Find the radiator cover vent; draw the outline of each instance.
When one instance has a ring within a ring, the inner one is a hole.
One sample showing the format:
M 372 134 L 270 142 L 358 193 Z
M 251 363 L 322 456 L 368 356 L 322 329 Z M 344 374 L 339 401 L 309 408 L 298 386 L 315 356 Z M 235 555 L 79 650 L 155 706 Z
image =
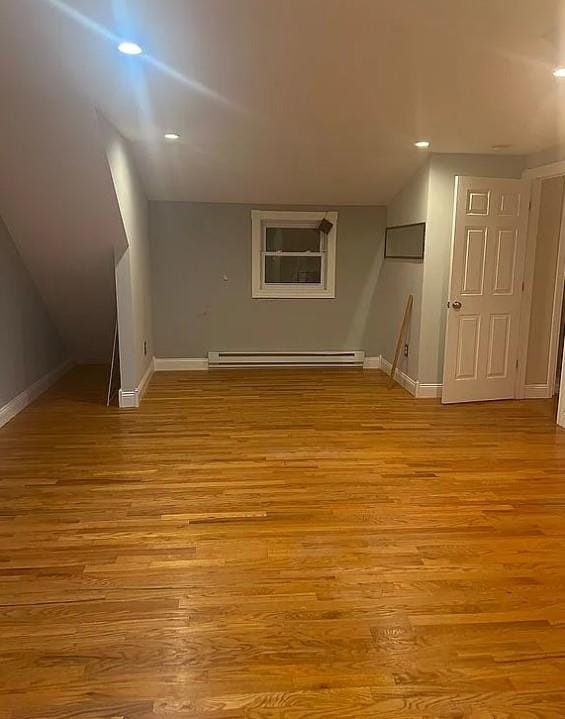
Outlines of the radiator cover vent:
M 342 350 L 338 351 L 310 352 L 237 352 L 217 351 L 208 353 L 209 368 L 220 367 L 226 368 L 249 367 L 354 367 L 362 367 L 365 359 L 365 351 L 353 351 Z

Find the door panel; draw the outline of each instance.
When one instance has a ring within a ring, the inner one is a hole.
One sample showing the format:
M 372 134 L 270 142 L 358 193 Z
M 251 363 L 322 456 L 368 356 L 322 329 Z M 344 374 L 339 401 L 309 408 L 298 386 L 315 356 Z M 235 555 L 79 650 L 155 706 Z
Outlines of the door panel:
M 478 374 L 478 354 L 480 330 L 481 318 L 478 316 L 465 316 L 461 318 L 458 327 L 458 339 L 457 358 L 456 379 L 475 379 Z
M 503 399 L 514 397 L 519 325 L 529 203 L 529 182 L 521 180 L 458 177 L 456 183 L 452 255 L 442 401 L 455 402 Z
M 490 192 L 487 190 L 483 191 L 477 190 L 469 190 L 467 193 L 467 205 L 466 214 L 470 216 L 476 215 L 481 216 L 488 216 L 490 208 Z
M 484 281 L 484 273 L 486 246 L 486 231 L 481 228 L 476 229 L 470 228 L 466 228 L 465 247 L 463 271 L 463 281 L 461 290 L 461 294 L 468 295 L 480 295 L 483 293 Z
M 517 234 L 516 230 L 499 230 L 497 238 L 496 257 L 495 264 L 493 294 L 498 295 L 512 295 L 514 291 L 515 269 L 517 246 Z
M 490 328 L 487 355 L 488 359 L 486 376 L 489 378 L 506 378 L 508 374 L 508 358 L 509 348 L 508 344 L 510 335 L 511 317 L 508 314 L 504 315 L 490 315 Z
M 521 194 L 518 192 L 506 192 L 502 191 L 499 196 L 498 215 L 500 217 L 518 217 L 520 213 L 521 199 Z

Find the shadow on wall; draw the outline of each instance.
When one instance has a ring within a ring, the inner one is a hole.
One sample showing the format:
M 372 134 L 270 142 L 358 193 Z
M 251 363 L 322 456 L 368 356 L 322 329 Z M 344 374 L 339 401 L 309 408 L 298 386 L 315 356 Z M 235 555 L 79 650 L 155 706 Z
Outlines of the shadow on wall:
M 2 329 L 2 348 L 0 352 L 0 407 L 9 402 L 45 375 L 54 370 L 68 358 L 68 352 L 51 319 L 2 219 L 0 217 L 0 325 Z

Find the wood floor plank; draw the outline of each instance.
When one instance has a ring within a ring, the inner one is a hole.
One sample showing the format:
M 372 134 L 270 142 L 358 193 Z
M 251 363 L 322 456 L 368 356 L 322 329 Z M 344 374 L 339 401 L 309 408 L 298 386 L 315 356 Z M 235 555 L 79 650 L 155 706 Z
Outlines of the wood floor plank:
M 555 404 L 544 400 L 441 406 L 437 400 L 414 400 L 402 388 L 387 389 L 386 377 L 377 371 L 310 369 L 158 373 L 139 411 L 104 407 L 104 372 L 99 368 L 77 368 L 0 431 L 0 719 L 564 719 L 565 699 L 565 433 L 554 424 Z

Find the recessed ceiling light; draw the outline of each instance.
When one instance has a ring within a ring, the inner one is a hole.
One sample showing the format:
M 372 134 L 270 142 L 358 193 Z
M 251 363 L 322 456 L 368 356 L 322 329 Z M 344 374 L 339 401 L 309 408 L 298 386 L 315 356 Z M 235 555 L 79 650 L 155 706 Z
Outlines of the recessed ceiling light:
M 494 150 L 498 151 L 510 149 L 513 146 L 509 144 L 495 144 L 490 147 Z
M 168 140 L 178 140 L 180 137 L 180 135 L 176 133 L 170 132 L 171 133 L 166 133 L 164 134 L 164 138 Z
M 122 41 L 118 46 L 118 50 L 122 53 L 128 55 L 140 55 L 143 51 L 141 47 L 137 43 L 129 41 Z
M 430 141 L 426 140 L 422 140 L 414 142 L 414 146 L 420 149 L 425 149 L 430 147 Z
M 557 67 L 553 72 L 554 77 L 559 78 L 565 78 L 565 67 Z

